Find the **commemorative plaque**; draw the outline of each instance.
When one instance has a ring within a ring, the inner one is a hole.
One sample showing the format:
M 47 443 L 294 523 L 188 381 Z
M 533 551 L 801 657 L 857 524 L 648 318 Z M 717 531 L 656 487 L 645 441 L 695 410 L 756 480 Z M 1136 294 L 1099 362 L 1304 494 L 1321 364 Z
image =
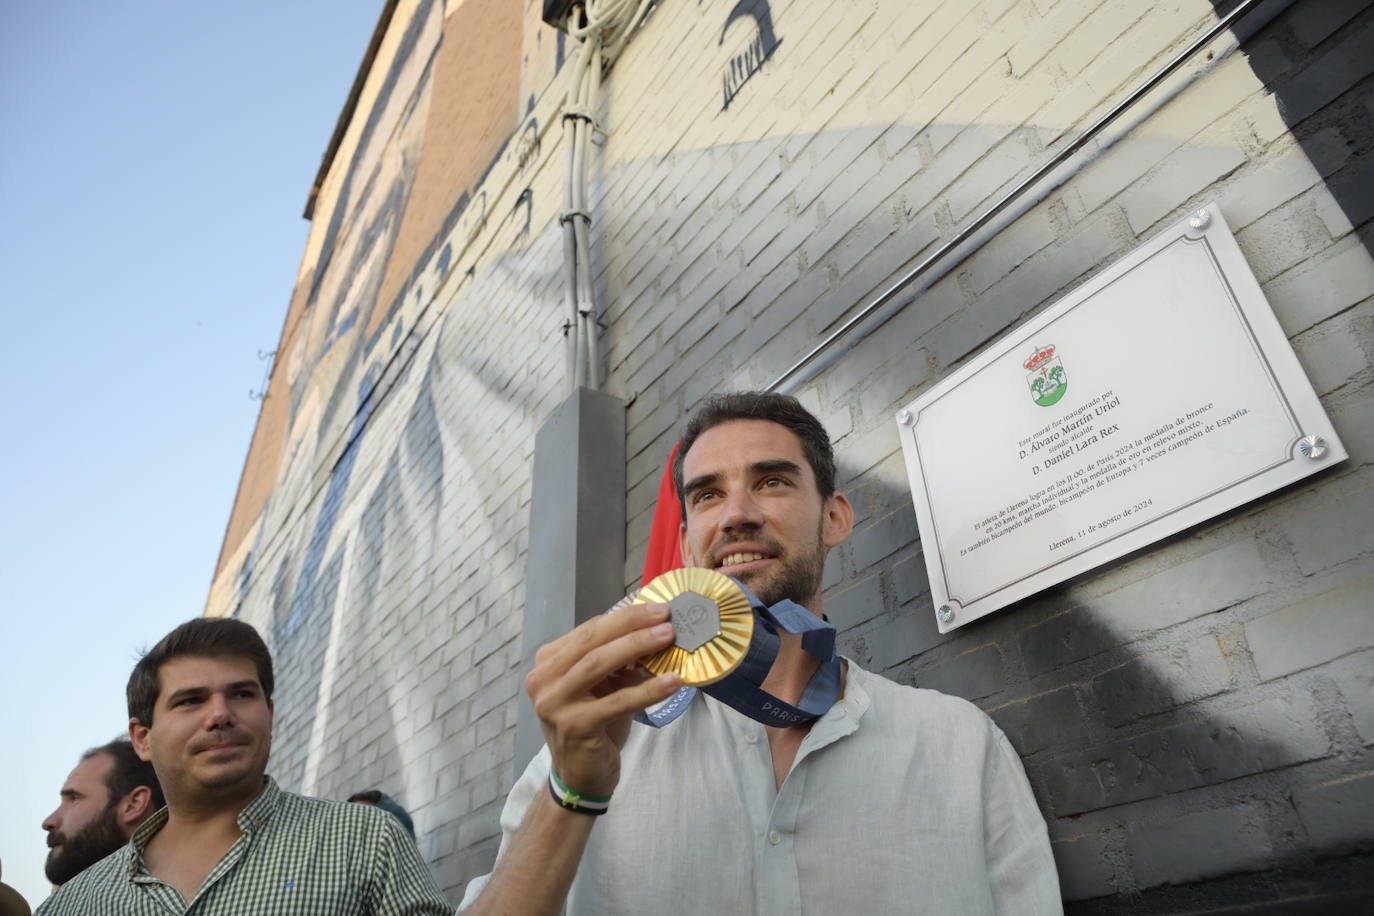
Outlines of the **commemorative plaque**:
M 1130 255 L 989 348 L 901 410 L 897 417 L 939 629 L 945 633 L 1001 607 L 1331 466 L 1347 456 L 1217 206 L 1208 206 Z

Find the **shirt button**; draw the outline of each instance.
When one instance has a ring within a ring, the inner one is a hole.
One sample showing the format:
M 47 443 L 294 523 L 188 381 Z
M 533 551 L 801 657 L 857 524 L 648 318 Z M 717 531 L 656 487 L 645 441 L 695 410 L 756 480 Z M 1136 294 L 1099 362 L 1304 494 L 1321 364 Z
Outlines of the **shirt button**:
M 745 735 L 745 742 L 752 745 L 757 743 L 758 737 L 756 733 L 751 732 Z
M 778 845 L 781 841 L 781 833 L 775 829 L 769 832 L 768 836 L 768 840 L 771 845 Z

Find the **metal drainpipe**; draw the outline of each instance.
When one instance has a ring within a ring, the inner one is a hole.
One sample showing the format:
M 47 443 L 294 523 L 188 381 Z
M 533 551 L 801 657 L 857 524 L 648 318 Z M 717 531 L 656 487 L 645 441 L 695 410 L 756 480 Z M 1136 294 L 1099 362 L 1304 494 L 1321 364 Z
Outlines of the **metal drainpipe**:
M 791 377 L 810 364 L 858 325 L 892 300 L 914 280 L 922 276 L 1062 163 L 1087 144 L 1199 51 L 1258 7 L 1271 0 L 1242 0 L 1232 11 L 1218 21 L 1052 157 L 980 214 L 939 248 L 895 282 L 769 384 L 764 390 L 776 391 Z M 995 233 L 948 264 L 942 274 L 956 267 L 994 237 Z M 851 348 L 883 325 L 886 318 L 850 341 Z M 1270 19 L 1291 4 L 1292 0 L 1274 4 Z

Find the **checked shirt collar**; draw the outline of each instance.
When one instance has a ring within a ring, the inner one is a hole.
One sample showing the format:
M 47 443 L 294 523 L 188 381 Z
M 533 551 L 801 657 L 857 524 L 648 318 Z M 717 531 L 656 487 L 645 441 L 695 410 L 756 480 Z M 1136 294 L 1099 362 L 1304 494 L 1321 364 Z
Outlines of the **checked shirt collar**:
M 264 776 L 263 789 L 240 813 L 236 820 L 242 834 L 206 878 L 196 896 L 201 897 L 238 863 L 251 843 L 254 831 L 265 823 L 276 809 L 281 791 L 271 776 Z M 168 808 L 163 807 L 136 830 L 130 841 L 134 853 L 129 858 L 129 878 L 132 883 L 158 886 L 153 891 L 165 890 L 180 900 L 180 893 L 148 872 L 144 863 L 144 853 L 153 836 L 166 824 L 169 816 Z M 183 905 L 189 907 L 195 900 Z

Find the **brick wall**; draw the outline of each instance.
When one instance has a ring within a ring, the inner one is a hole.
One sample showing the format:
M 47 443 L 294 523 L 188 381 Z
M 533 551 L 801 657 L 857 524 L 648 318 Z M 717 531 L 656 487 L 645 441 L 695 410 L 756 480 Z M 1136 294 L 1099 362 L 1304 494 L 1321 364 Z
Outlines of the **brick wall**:
M 859 524 L 827 566 L 825 604 L 848 655 L 891 678 L 964 696 L 988 710 L 1018 748 L 1051 829 L 1066 897 L 1079 912 L 1204 912 L 1281 899 L 1288 908 L 1340 908 L 1370 889 L 1374 783 L 1374 469 L 1374 262 L 1370 255 L 1374 146 L 1374 10 L 1368 2 L 1295 2 L 1240 46 L 1224 35 L 970 247 L 972 253 L 901 296 L 876 334 L 847 340 L 795 389 L 830 428 Z M 316 334 L 272 385 L 292 416 L 275 488 L 241 544 L 229 545 L 207 610 L 241 615 L 265 631 L 281 667 L 274 773 L 289 787 L 337 798 L 379 784 L 414 813 L 422 851 L 451 895 L 490 866 L 512 768 L 533 434 L 568 390 L 562 373 L 560 72 L 533 88 L 522 121 L 465 205 L 453 211 L 394 304 L 373 302 L 417 156 L 431 82 L 423 65 L 387 66 L 375 75 L 395 86 L 367 121 L 396 124 L 371 153 L 339 162 L 312 232 L 301 282 L 340 291 L 301 319 Z M 1211 4 L 995 0 L 974 4 L 757 2 L 732 20 L 733 3 L 663 0 L 608 77 L 592 176 L 595 279 L 605 307 L 606 388 L 627 400 L 627 588 L 638 578 L 662 465 L 691 406 L 710 391 L 764 384 L 1216 20 Z M 1345 464 L 954 632 L 938 634 L 892 413 L 1015 325 L 1202 204 L 1217 200 L 1352 456 Z M 566 48 L 527 18 L 521 74 L 554 73 Z M 374 317 L 367 336 L 339 321 L 351 307 Z M 367 193 L 342 200 L 339 188 L 392 188 L 399 203 Z M 392 30 L 438 14 L 411 3 Z

